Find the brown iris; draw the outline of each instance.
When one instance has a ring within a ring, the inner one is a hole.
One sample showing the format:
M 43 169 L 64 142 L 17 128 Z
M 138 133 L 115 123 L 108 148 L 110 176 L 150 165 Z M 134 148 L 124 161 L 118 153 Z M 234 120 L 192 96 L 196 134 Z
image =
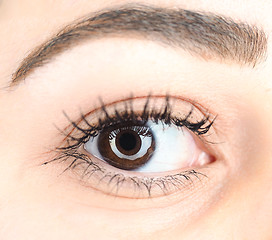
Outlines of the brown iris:
M 155 149 L 155 140 L 153 134 L 150 129 L 146 126 L 136 126 L 131 124 L 127 125 L 122 124 L 122 125 L 115 126 L 107 129 L 101 132 L 98 137 L 98 149 L 103 159 L 113 166 L 122 169 L 127 170 L 131 170 L 136 169 L 145 164 L 151 157 Z

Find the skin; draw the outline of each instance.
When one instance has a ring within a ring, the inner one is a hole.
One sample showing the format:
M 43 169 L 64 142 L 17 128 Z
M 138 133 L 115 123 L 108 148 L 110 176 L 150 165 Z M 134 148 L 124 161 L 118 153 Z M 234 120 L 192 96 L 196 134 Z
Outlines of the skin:
M 18 65 L 31 49 L 47 39 L 64 25 L 89 13 L 107 7 L 129 2 L 124 0 L 112 1 L 82 1 L 3 0 L 0 4 L 0 86 L 0 114 L 1 118 L 0 133 L 0 238 L 5 240 L 18 239 L 192 239 L 271 239 L 272 203 L 271 175 L 272 167 L 272 133 L 271 129 L 272 115 L 272 65 L 271 38 L 268 39 L 268 51 L 266 61 L 254 68 L 214 59 L 197 58 L 185 52 L 142 39 L 124 38 L 106 38 L 86 42 L 65 52 L 48 64 L 27 77 L 26 81 L 11 91 L 6 87 Z M 70 171 L 60 174 L 67 167 L 67 163 L 53 163 L 41 167 L 41 163 L 48 161 L 54 156 L 46 150 L 58 146 L 63 137 L 56 128 L 64 129 L 68 123 L 61 111 L 65 110 L 74 121 L 78 119 L 80 112 L 87 113 L 100 104 L 97 97 L 102 96 L 104 102 L 111 102 L 129 96 L 133 89 L 133 95 L 148 95 L 151 90 L 156 94 L 171 94 L 193 99 L 210 110 L 217 118 L 214 125 L 214 133 L 208 139 L 219 144 L 205 145 L 205 150 L 215 157 L 216 161 L 204 167 L 202 172 L 209 176 L 201 181 L 196 181 L 194 185 L 168 195 L 154 198 L 138 199 L 124 198 L 107 194 L 79 181 L 78 174 Z M 210 12 L 230 17 L 237 21 L 242 21 L 256 25 L 270 35 L 272 30 L 272 3 L 268 0 L 182 1 L 154 1 L 141 2 L 163 7 L 178 7 L 191 10 Z

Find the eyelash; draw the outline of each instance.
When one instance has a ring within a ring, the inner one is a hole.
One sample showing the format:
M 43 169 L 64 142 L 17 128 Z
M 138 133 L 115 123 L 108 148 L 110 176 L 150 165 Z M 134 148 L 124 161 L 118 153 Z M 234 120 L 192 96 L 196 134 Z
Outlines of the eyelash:
M 150 198 L 153 186 L 159 187 L 164 194 L 167 194 L 171 188 L 180 189 L 181 186 L 184 187 L 194 182 L 192 177 L 199 180 L 203 177 L 208 177 L 204 174 L 193 170 L 184 171 L 173 175 L 167 175 L 163 177 L 130 177 L 120 173 L 113 173 L 106 170 L 84 153 L 78 151 L 82 146 L 92 138 L 97 136 L 100 132 L 109 127 L 128 122 L 132 122 L 136 124 L 140 122 L 144 125 L 148 121 L 152 120 L 155 124 L 161 122 L 169 126 L 173 124 L 180 129 L 184 126 L 198 136 L 207 134 L 214 123 L 215 119 L 210 120 L 210 114 L 206 112 L 200 121 L 193 122 L 190 119 L 196 107 L 193 103 L 189 112 L 182 118 L 178 118 L 173 116 L 169 95 L 164 97 L 165 105 L 159 110 L 150 106 L 150 99 L 159 97 L 150 95 L 146 97 L 146 101 L 141 112 L 135 112 L 133 106 L 134 97 L 123 100 L 123 110 L 117 110 L 116 105 L 113 115 L 108 112 L 107 108 L 113 104 L 105 105 L 100 98 L 101 105 L 99 110 L 103 112 L 104 117 L 100 116 L 97 121 L 97 124 L 91 124 L 87 118 L 89 114 L 85 115 L 81 114 L 81 118 L 76 122 L 72 121 L 64 111 L 63 113 L 70 123 L 66 130 L 73 128 L 67 133 L 58 129 L 65 137 L 61 145 L 55 149 L 56 155 L 52 160 L 43 163 L 43 166 L 56 161 L 65 162 L 71 159 L 71 163 L 66 168 L 63 173 L 70 169 L 75 169 L 79 166 L 83 165 L 85 166 L 80 179 L 88 178 L 89 180 L 94 174 L 99 172 L 101 179 L 97 181 L 108 179 L 108 185 L 113 184 L 117 194 L 122 184 L 127 181 L 134 184 L 135 190 L 141 191 L 145 188 Z M 85 124 L 86 128 L 80 126 L 81 121 Z M 138 128 L 139 131 L 145 131 L 145 129 Z

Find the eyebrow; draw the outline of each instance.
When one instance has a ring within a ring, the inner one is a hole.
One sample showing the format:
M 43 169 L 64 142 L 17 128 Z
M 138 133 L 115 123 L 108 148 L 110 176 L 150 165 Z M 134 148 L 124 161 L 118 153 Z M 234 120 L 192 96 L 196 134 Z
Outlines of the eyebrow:
M 265 60 L 267 52 L 267 38 L 263 30 L 243 22 L 234 22 L 232 19 L 210 13 L 203 13 L 180 9 L 172 9 L 143 5 L 125 5 L 93 13 L 87 17 L 81 19 L 66 26 L 54 36 L 50 39 L 34 49 L 31 52 L 21 63 L 17 70 L 13 74 L 10 86 L 16 85 L 26 78 L 34 70 L 46 64 L 59 54 L 83 41 L 105 37 L 142 37 L 146 39 L 163 43 L 175 47 L 179 47 L 190 53 L 211 58 L 218 58 L 224 61 L 230 60 L 238 64 L 254 67 L 259 63 Z

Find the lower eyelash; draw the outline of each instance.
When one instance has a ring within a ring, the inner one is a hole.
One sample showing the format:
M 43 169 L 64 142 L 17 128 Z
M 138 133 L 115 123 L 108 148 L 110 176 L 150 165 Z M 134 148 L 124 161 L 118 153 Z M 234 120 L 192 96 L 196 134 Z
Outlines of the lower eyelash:
M 98 180 L 97 189 L 99 184 L 103 180 L 105 180 L 108 187 L 114 190 L 114 194 L 117 195 L 124 182 L 128 182 L 133 183 L 134 187 L 134 195 L 141 195 L 151 197 L 153 197 L 152 192 L 153 188 L 155 187 L 159 188 L 164 195 L 168 195 L 173 190 L 181 190 L 194 184 L 194 180 L 199 180 L 200 182 L 203 177 L 208 178 L 204 173 L 199 172 L 192 169 L 171 175 L 167 175 L 163 177 L 147 177 L 125 176 L 124 174 L 120 173 L 109 172 L 94 162 L 84 154 L 81 154 L 76 151 L 71 150 L 64 153 L 60 156 L 56 160 L 66 161 L 67 159 L 71 159 L 71 163 L 69 165 L 62 173 L 62 174 L 70 169 L 74 170 L 81 165 L 85 165 L 84 169 L 80 176 L 81 180 L 87 180 L 92 177 L 95 173 L 99 173 L 103 176 Z
M 122 173 L 110 172 L 105 169 L 95 162 L 88 156 L 78 151 L 89 139 L 96 136 L 105 128 L 119 123 L 123 123 L 127 121 L 132 121 L 145 123 L 150 120 L 156 123 L 160 121 L 167 125 L 174 125 L 179 128 L 186 127 L 198 136 L 206 134 L 209 130 L 214 122 L 214 118 L 211 122 L 209 114 L 203 114 L 203 118 L 199 121 L 193 122 L 190 119 L 194 111 L 194 107 L 193 105 L 188 113 L 182 118 L 178 118 L 172 115 L 172 108 L 170 104 L 170 97 L 166 95 L 164 107 L 159 110 L 155 108 L 150 108 L 150 104 L 151 98 L 157 97 L 149 95 L 146 99 L 143 110 L 139 112 L 135 112 L 133 108 L 133 98 L 126 100 L 123 107 L 123 111 L 117 110 L 116 107 L 112 116 L 108 111 L 107 106 L 101 101 L 101 111 L 105 117 L 100 116 L 97 121 L 97 124 L 91 124 L 87 119 L 87 117 L 82 114 L 80 119 L 77 123 L 71 120 L 66 113 L 64 113 L 66 117 L 70 122 L 73 129 L 67 134 L 62 132 L 65 136 L 65 146 L 56 147 L 56 157 L 50 161 L 45 162 L 44 165 L 56 161 L 65 162 L 69 161 L 70 163 L 63 173 L 70 169 L 75 170 L 80 166 L 84 168 L 81 174 L 81 180 L 89 179 L 94 175 L 99 175 L 98 184 L 102 181 L 107 181 L 107 185 L 113 187 L 117 193 L 123 184 L 129 182 L 133 184 L 135 191 L 141 192 L 145 190 L 150 198 L 153 188 L 159 188 L 164 194 L 168 194 L 172 188 L 181 190 L 180 189 L 192 184 L 194 179 L 201 180 L 202 178 L 207 176 L 194 170 L 189 170 L 172 175 L 168 175 L 163 177 L 146 177 L 126 176 Z M 79 126 L 80 122 L 85 123 L 85 128 Z

